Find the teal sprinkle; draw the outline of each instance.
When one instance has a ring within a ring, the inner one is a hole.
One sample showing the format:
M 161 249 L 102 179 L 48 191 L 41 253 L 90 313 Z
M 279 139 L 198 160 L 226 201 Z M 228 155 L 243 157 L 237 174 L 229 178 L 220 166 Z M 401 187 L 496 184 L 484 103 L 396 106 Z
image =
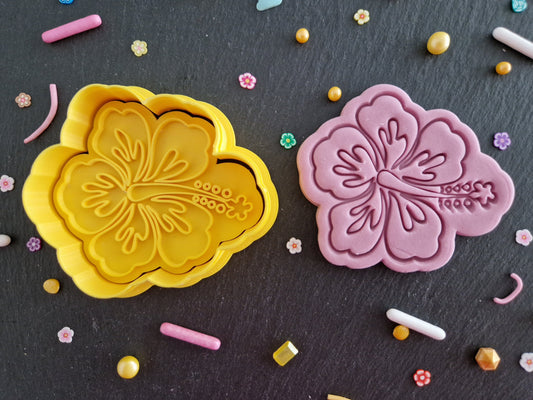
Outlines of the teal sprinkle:
M 512 0 L 512 8 L 514 12 L 519 13 L 525 11 L 527 8 L 527 1 L 525 0 Z
M 293 134 L 291 133 L 284 133 L 281 135 L 281 139 L 280 142 L 281 146 L 285 148 L 285 149 L 289 149 L 296 145 L 296 140 Z

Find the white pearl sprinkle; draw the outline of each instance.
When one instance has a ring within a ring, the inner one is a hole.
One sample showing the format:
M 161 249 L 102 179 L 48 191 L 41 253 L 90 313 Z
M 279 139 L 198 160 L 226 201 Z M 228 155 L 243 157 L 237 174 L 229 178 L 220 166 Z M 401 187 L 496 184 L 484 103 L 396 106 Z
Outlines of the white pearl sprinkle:
M 11 238 L 7 235 L 3 234 L 0 234 L 0 247 L 4 247 L 8 246 L 11 242 Z

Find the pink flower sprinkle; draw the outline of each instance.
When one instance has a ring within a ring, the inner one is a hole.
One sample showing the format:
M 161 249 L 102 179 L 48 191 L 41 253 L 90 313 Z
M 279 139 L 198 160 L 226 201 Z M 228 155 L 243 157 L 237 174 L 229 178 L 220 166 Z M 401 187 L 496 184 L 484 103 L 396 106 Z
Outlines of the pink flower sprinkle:
M 416 371 L 416 372 L 413 376 L 413 378 L 417 386 L 422 387 L 429 384 L 431 381 L 431 374 L 429 371 L 425 371 L 425 370 L 420 369 Z
M 14 179 L 6 175 L 2 175 L 0 178 L 0 190 L 3 192 L 5 192 L 13 190 L 14 186 Z
M 31 96 L 25 93 L 20 93 L 15 99 L 15 101 L 20 108 L 22 108 L 29 107 L 31 104 Z
M 241 87 L 247 89 L 252 90 L 255 86 L 256 82 L 256 78 L 251 74 L 249 73 L 245 73 L 239 76 L 239 80 Z
M 58 338 L 61 343 L 70 343 L 72 342 L 72 338 L 74 334 L 74 331 L 68 327 L 63 327 L 57 334 Z
M 515 238 L 516 242 L 524 246 L 528 246 L 531 242 L 533 239 L 533 237 L 530 231 L 526 229 L 524 229 L 516 231 L 516 236 Z
M 40 239 L 35 237 L 31 237 L 26 244 L 27 248 L 32 252 L 35 252 L 41 249 L 41 241 Z

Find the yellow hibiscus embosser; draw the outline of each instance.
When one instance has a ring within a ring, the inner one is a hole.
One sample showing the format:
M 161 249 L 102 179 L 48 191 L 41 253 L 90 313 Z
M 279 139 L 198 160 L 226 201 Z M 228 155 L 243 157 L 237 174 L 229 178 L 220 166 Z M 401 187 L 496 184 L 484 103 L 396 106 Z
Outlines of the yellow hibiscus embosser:
M 45 149 L 35 162 L 23 189 L 23 202 L 27 213 L 45 240 L 56 249 L 60 265 L 83 292 L 101 298 L 134 296 L 154 285 L 165 287 L 183 287 L 192 285 L 220 270 L 234 253 L 243 249 L 268 231 L 276 218 L 278 207 L 277 195 L 265 165 L 254 153 L 236 146 L 232 126 L 222 112 L 211 105 L 178 95 L 157 95 L 138 87 L 91 85 L 79 91 L 70 104 L 66 121 L 61 132 L 61 143 Z

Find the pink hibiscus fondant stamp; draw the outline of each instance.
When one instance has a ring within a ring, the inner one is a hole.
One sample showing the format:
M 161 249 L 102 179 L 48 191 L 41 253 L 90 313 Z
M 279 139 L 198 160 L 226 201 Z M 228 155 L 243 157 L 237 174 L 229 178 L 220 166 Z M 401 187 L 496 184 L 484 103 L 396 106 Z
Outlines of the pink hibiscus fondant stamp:
M 514 196 L 514 183 L 494 160 L 481 152 L 475 133 L 448 110 L 426 110 L 414 103 L 404 91 L 392 85 L 376 85 L 347 103 L 340 116 L 326 122 L 302 144 L 297 157 L 301 188 L 305 196 L 317 207 L 318 240 L 322 254 L 331 263 L 357 269 L 367 268 L 381 262 L 397 272 L 431 271 L 443 267 L 453 255 L 456 234 L 466 236 L 478 236 L 489 232 L 496 227 L 502 216 L 511 206 Z

